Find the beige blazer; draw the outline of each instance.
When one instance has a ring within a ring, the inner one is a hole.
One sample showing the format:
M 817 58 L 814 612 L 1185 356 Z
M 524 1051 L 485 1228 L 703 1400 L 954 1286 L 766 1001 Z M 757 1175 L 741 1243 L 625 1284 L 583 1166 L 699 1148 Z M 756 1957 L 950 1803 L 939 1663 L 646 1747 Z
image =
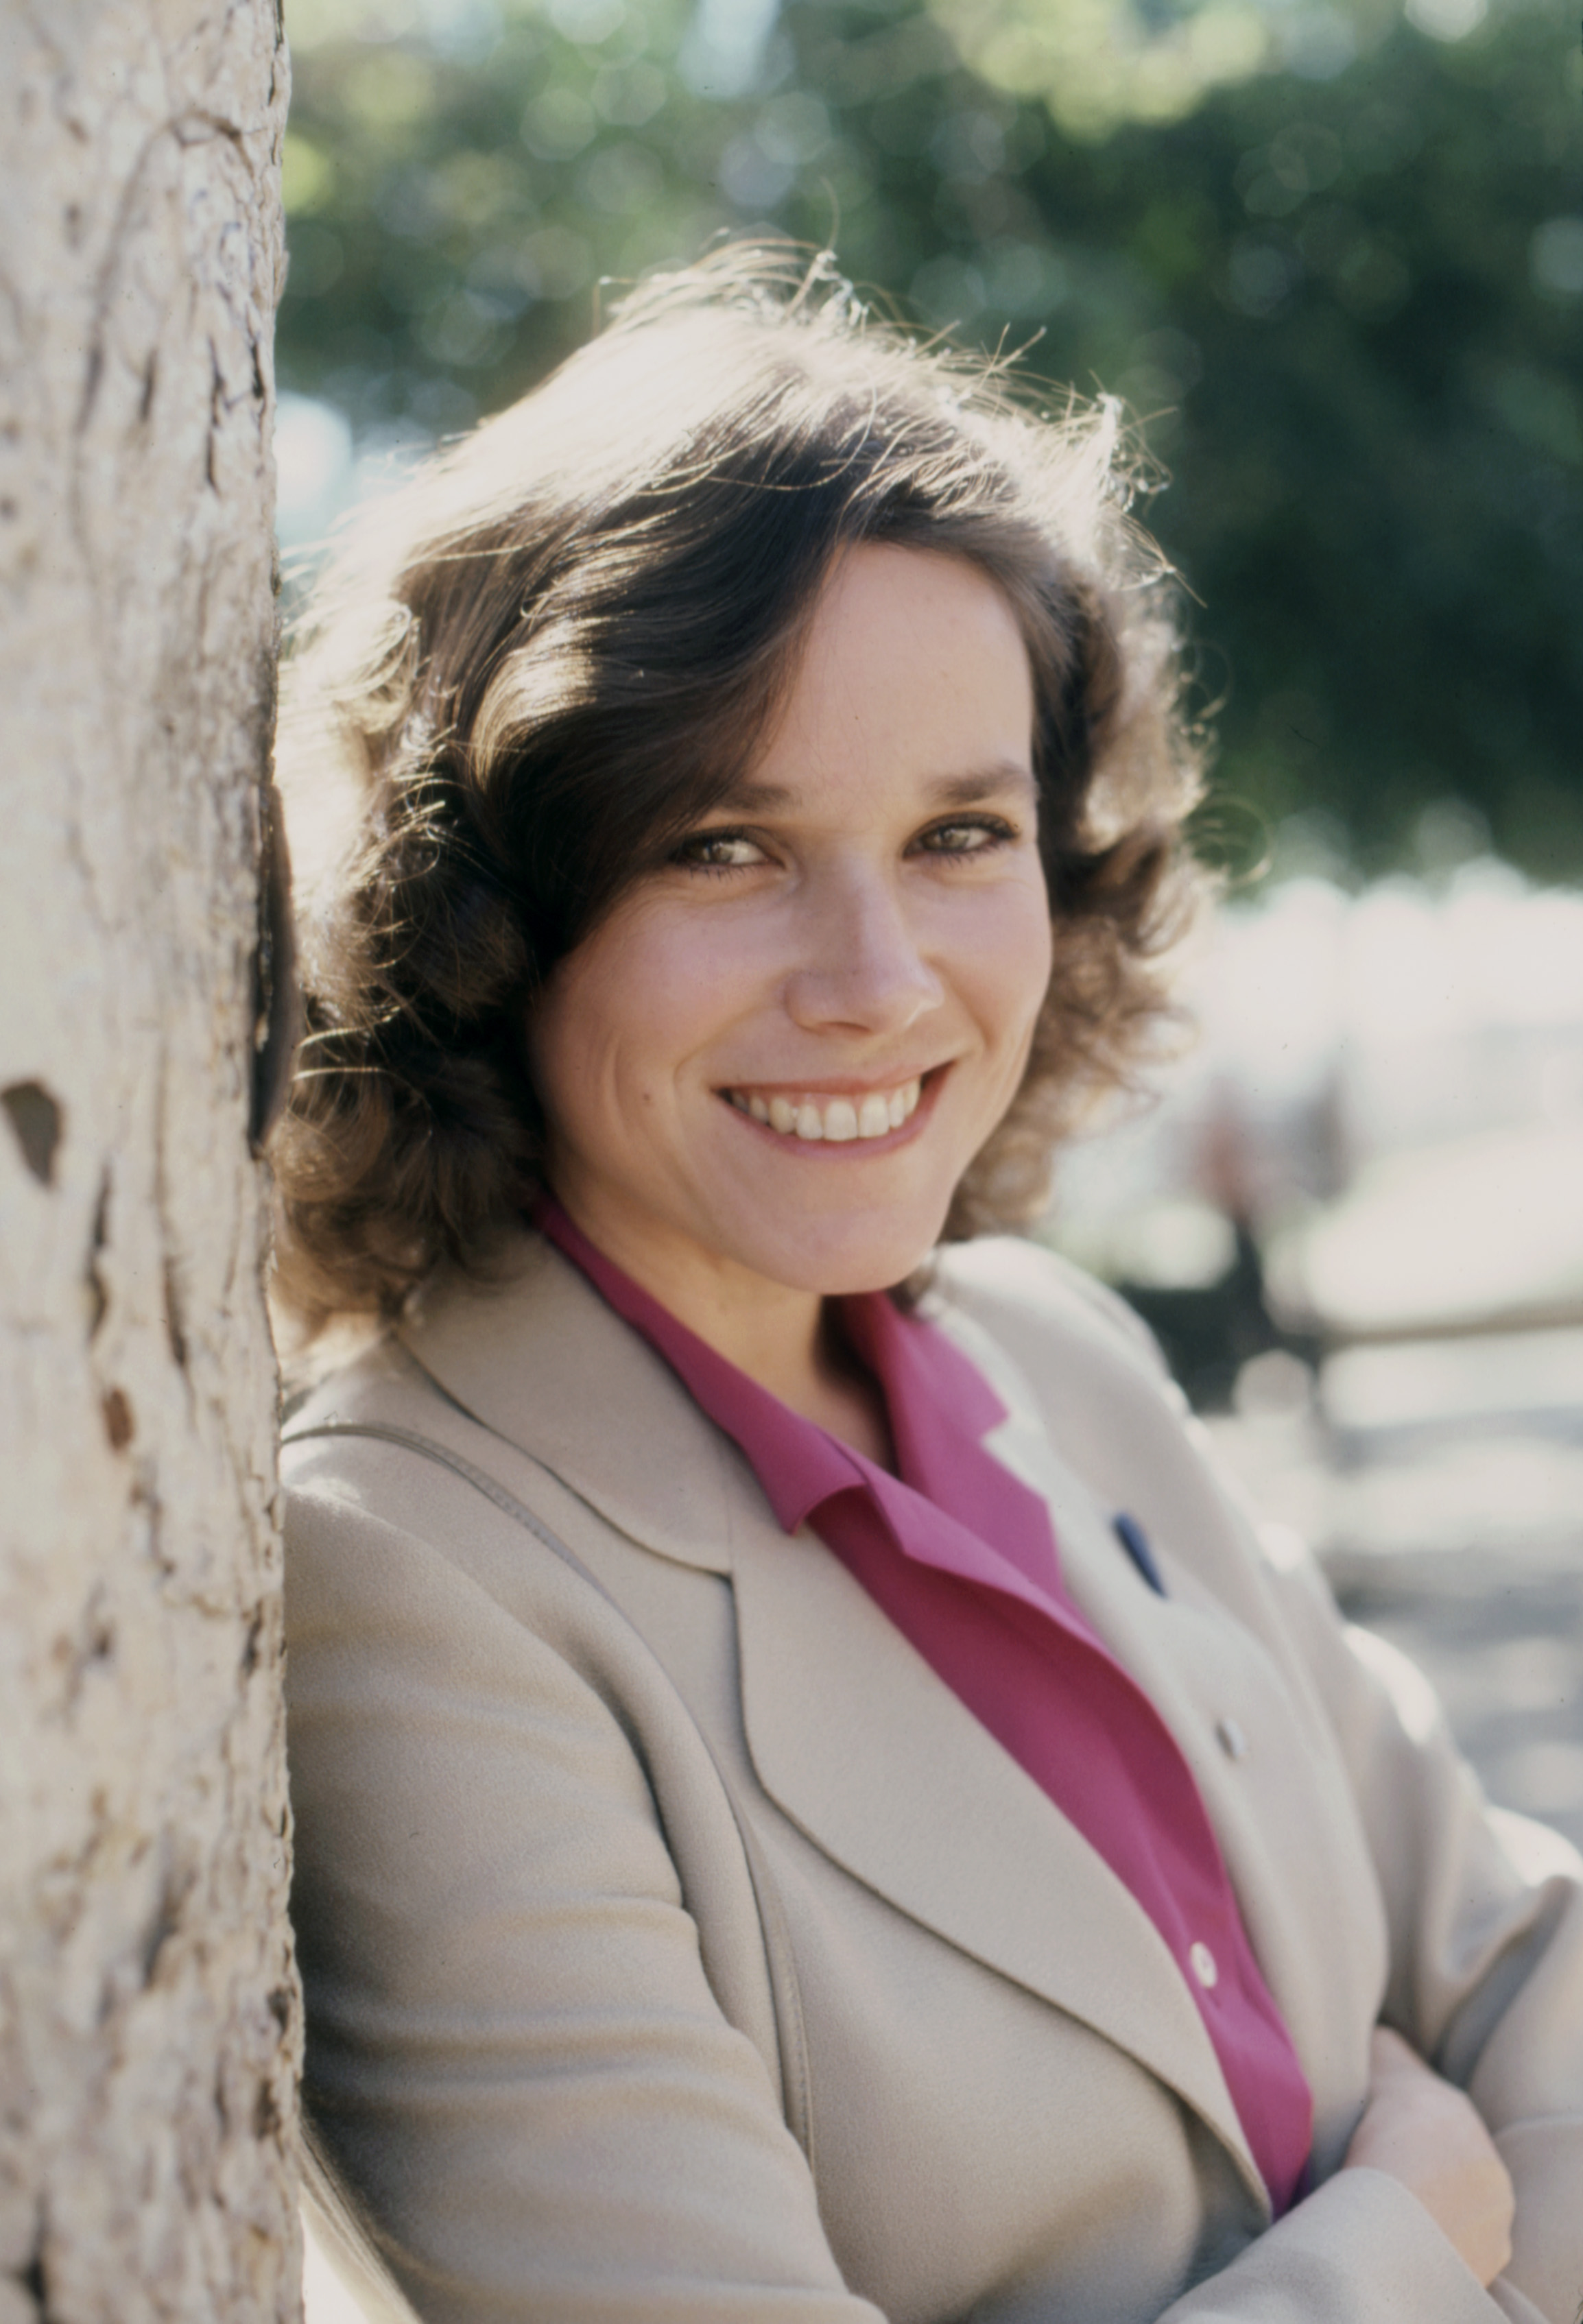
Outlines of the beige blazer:
M 1583 1870 L 1563 1842 L 1485 1809 L 1418 1675 L 1376 1642 L 1347 1638 L 1310 1562 L 1295 1547 L 1270 1550 L 1208 1465 L 1142 1331 L 1109 1296 L 1025 1243 L 981 1243 L 945 1263 L 932 1312 L 987 1374 L 1010 1412 L 988 1444 L 1047 1498 L 1074 1598 L 1161 1709 L 1201 1784 L 1258 1954 L 1314 2088 L 1317 2190 L 1274 2227 L 1202 2021 L 1155 1929 L 1129 1893 L 810 1533 L 782 1534 L 745 1462 L 560 1256 L 529 1236 L 506 1288 L 442 1287 L 414 1322 L 322 1386 L 288 1430 L 289 1738 L 298 1853 L 294 1909 L 309 2007 L 308 2098 L 319 2132 L 412 2302 L 433 2324 L 1574 2324 L 1583 2292 Z M 1509 2280 L 1484 2292 L 1415 2199 L 1382 2173 L 1336 2171 L 1363 2101 L 1369 2030 L 1383 2016 L 1473 2094 L 1518 2183 L 1516 2254 Z M 1148 1529 L 1170 1591 L 1154 1595 L 1116 1544 L 1117 1508 Z M 1217 1732 L 1230 1719 L 1251 1748 L 1233 1759 Z

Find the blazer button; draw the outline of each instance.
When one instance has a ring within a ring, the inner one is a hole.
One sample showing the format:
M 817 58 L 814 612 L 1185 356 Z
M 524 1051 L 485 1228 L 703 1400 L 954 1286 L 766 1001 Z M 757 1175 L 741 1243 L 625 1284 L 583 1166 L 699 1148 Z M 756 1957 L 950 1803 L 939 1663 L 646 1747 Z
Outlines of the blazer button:
M 1248 1754 L 1250 1747 L 1245 1732 L 1235 1718 L 1226 1717 L 1217 1720 L 1215 1731 L 1223 1750 L 1228 1758 L 1234 1762 L 1238 1761 Z
M 1218 1969 L 1211 1950 L 1201 1941 L 1195 1941 L 1190 1950 L 1189 1959 L 1194 1974 L 1200 1985 L 1207 1989 L 1212 1989 L 1218 1982 Z

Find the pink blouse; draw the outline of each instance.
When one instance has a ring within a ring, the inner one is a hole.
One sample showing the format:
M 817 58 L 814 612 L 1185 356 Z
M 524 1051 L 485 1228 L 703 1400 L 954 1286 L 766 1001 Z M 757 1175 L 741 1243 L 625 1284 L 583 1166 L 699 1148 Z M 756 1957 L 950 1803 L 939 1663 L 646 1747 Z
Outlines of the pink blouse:
M 980 1444 L 1005 1411 L 980 1374 L 943 1334 L 877 1293 L 842 1299 L 839 1313 L 850 1343 L 884 1393 L 900 1475 L 896 1478 L 782 1404 L 687 1329 L 589 1243 L 556 1202 L 541 1200 L 534 1220 L 612 1306 L 671 1367 L 700 1408 L 745 1453 L 786 1533 L 809 1523 L 921 1655 L 1072 1822 L 1150 1914 L 1200 2013 L 1277 2217 L 1298 2197 L 1311 2140 L 1312 2097 L 1286 2028 L 1255 1961 L 1214 1831 L 1188 1765 L 1154 1707 L 1092 1630 L 1066 1591 L 1046 1504 Z M 1136 1523 L 1117 1519 L 1118 1539 L 1154 1588 L 1160 1580 Z

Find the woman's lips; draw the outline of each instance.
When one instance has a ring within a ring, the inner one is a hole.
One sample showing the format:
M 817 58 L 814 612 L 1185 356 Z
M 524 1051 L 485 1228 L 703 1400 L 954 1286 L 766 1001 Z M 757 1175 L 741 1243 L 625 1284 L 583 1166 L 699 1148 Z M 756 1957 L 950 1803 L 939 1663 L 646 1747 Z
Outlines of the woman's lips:
M 805 1143 L 875 1141 L 903 1128 L 918 1109 L 923 1084 L 921 1076 L 892 1086 L 849 1095 L 762 1090 L 745 1084 L 721 1093 L 730 1104 L 777 1135 Z

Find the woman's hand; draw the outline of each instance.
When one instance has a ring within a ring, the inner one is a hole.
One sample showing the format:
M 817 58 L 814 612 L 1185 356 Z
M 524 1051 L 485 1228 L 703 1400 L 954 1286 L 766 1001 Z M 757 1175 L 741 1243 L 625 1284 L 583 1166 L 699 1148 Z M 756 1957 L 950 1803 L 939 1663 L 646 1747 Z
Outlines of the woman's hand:
M 1419 2199 L 1482 2284 L 1486 2286 L 1510 2261 L 1514 2199 L 1511 2180 L 1485 2125 L 1466 2095 L 1436 2074 L 1398 2034 L 1378 2027 L 1372 2035 L 1370 2089 L 1365 2108 L 1345 2156 L 1343 2167 L 1372 2167 L 1396 2178 Z

